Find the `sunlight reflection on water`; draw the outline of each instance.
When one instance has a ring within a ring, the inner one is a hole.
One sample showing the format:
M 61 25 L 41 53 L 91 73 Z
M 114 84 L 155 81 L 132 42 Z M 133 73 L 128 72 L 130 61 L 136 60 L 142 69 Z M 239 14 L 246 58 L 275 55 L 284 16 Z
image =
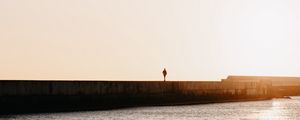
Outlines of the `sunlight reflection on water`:
M 69 120 L 69 119 L 76 120 L 86 119 L 91 120 L 107 120 L 133 120 L 137 119 L 144 120 L 198 120 L 222 120 L 226 119 L 231 120 L 287 120 L 295 120 L 300 119 L 300 99 L 274 99 L 272 100 L 245 102 L 218 103 L 212 104 L 189 105 L 183 106 L 163 106 L 145 107 L 141 107 L 121 109 L 101 111 L 70 112 L 62 113 L 48 113 L 34 114 L 22 115 L 0 116 L 0 119 L 10 119 L 21 120 L 25 119 L 30 120 L 46 120 L 50 119 Z
M 250 115 L 249 118 L 251 118 L 251 116 L 255 116 L 257 117 L 252 117 L 252 119 L 267 120 L 275 120 L 296 119 L 300 119 L 299 106 L 300 108 L 299 100 L 280 99 L 279 99 L 275 99 L 271 101 L 271 106 L 267 107 L 265 108 L 267 109 L 262 109 L 257 111 L 254 115 Z
M 277 101 L 272 101 L 272 107 L 269 109 L 260 111 L 259 114 L 259 119 L 262 120 L 273 120 L 282 119 L 284 111 L 285 110 L 281 110 L 284 109 L 280 107 L 281 103 Z

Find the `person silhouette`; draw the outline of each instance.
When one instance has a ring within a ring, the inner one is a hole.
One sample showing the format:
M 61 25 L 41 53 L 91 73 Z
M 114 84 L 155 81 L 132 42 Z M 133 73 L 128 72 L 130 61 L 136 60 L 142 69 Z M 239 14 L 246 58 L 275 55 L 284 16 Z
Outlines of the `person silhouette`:
M 166 68 L 164 68 L 163 73 L 162 71 L 164 78 L 164 83 L 166 81 L 166 77 L 167 73 Z

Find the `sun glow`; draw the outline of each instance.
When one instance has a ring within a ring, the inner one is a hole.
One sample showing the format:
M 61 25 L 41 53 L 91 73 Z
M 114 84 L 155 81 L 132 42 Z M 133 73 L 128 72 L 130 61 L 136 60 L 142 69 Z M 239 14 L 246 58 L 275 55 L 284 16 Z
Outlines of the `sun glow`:
M 90 79 L 155 80 L 162 79 L 161 70 L 165 67 L 169 70 L 168 80 L 218 80 L 232 74 L 237 75 L 265 75 L 296 76 L 300 74 L 300 55 L 299 40 L 300 16 L 299 1 L 293 0 L 190 0 L 166 0 L 162 1 L 152 0 L 131 0 L 93 1 L 77 0 L 51 1 L 29 0 L 25 2 L 21 0 L 1 0 L 0 5 L 0 67 L 0 79 Z

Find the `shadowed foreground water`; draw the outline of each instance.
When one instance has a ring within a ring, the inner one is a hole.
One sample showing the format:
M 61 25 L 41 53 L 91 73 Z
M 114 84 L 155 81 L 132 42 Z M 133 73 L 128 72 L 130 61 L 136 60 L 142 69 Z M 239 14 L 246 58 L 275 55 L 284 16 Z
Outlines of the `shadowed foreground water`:
M 300 119 L 300 99 L 296 98 L 291 99 L 277 99 L 261 101 L 241 102 L 222 103 L 208 104 L 191 105 L 181 106 L 164 106 L 144 107 L 128 108 L 112 110 L 98 111 L 71 112 L 59 113 L 44 113 L 34 114 L 16 115 L 12 115 L 0 116 L 0 119 L 29 120 L 46 120 L 50 119 L 69 120 L 79 120 L 83 119 L 94 120 L 108 119 L 117 120 L 133 120 L 137 119 L 146 120 L 158 119 L 165 120 L 190 120 L 209 119 L 207 120 L 215 119 L 224 120 L 222 119 L 239 120 L 250 120 L 254 119 L 265 120 L 274 120 L 291 119 L 293 120 Z

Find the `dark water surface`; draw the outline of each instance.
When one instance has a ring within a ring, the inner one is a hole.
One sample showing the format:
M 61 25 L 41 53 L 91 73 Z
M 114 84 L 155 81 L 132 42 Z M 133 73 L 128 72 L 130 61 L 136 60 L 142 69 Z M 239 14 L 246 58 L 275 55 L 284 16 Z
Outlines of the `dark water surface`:
M 220 103 L 208 104 L 191 105 L 179 106 L 165 106 L 143 107 L 128 108 L 111 110 L 93 111 L 74 112 L 54 113 L 22 114 L 24 115 L 12 115 L 0 116 L 0 120 L 4 119 L 21 120 L 47 120 L 51 119 L 66 120 L 106 120 L 137 120 L 135 119 L 144 120 L 203 120 L 222 120 L 226 119 L 231 120 L 296 120 L 300 120 L 300 98 L 294 98 L 292 99 L 277 99 L 261 101 L 241 102 Z

